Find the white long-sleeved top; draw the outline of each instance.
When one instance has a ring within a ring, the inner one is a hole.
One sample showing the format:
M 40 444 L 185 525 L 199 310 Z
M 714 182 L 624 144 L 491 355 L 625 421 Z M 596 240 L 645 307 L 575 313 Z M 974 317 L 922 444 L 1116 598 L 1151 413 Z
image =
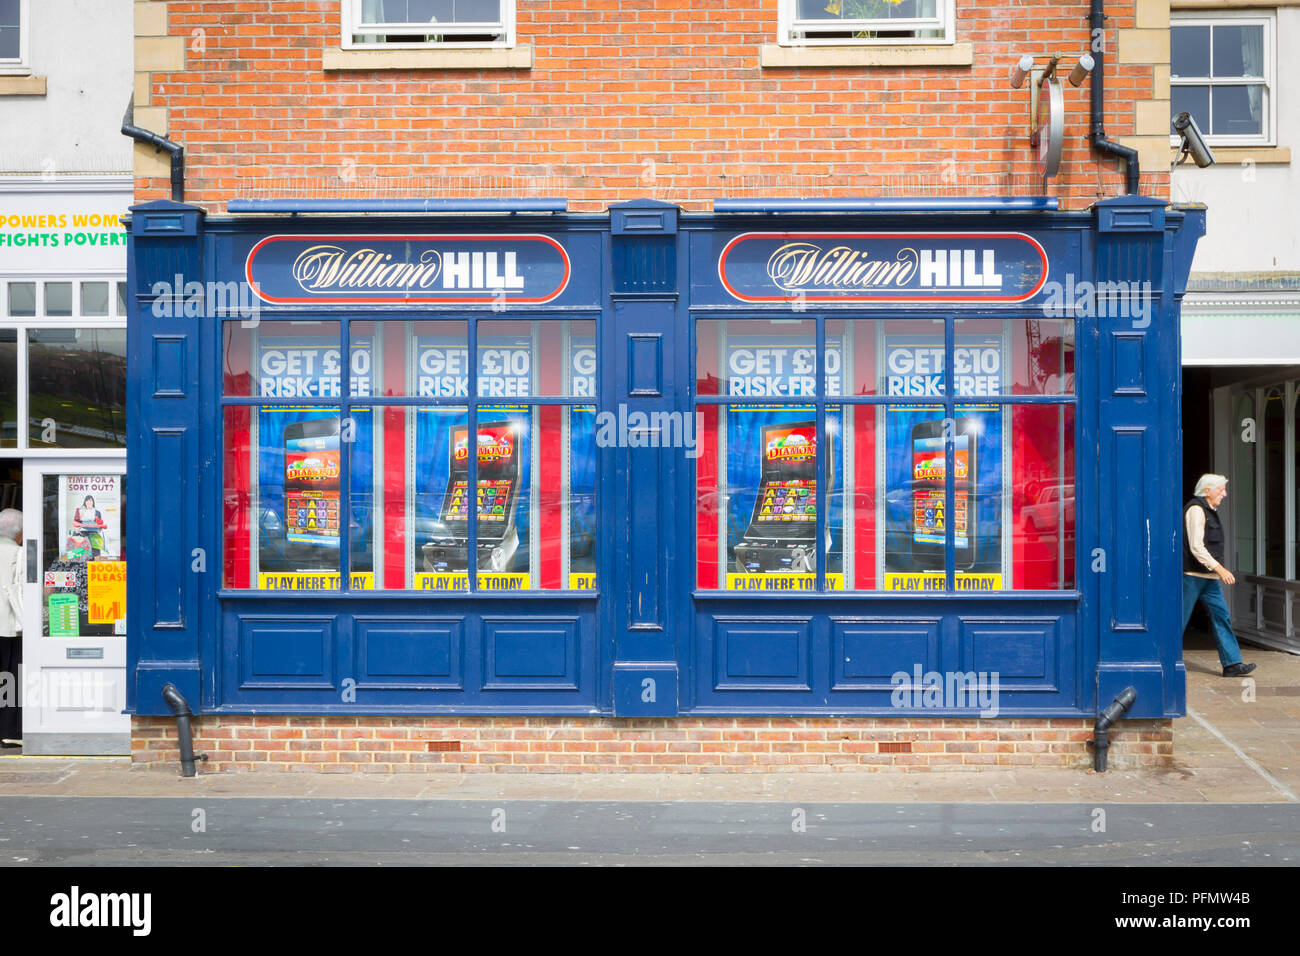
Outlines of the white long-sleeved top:
M 1218 574 L 1211 573 L 1220 566 L 1204 546 L 1205 513 L 1201 507 L 1188 507 L 1185 516 L 1185 531 L 1189 548 L 1194 556 L 1210 572 L 1197 572 L 1189 571 L 1184 573 L 1190 575 L 1205 578 L 1217 578 Z

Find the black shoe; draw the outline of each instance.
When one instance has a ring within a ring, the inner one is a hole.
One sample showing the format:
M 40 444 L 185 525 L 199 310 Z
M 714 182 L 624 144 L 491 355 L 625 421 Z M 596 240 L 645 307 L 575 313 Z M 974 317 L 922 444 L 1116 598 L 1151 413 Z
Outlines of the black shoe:
M 1223 677 L 1237 677 L 1246 675 L 1255 670 L 1257 665 L 1252 663 L 1239 662 L 1223 668 Z

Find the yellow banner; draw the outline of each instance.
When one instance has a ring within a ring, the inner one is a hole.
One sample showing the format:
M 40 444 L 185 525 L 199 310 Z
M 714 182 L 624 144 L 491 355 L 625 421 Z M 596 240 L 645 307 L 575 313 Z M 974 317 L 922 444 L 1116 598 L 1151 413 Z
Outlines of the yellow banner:
M 126 616 L 126 561 L 92 561 L 87 563 L 88 605 L 88 621 L 93 624 L 111 624 Z
M 596 589 L 596 575 L 593 573 L 571 573 L 569 576 L 569 588 L 575 590 Z
M 815 587 L 815 575 L 807 573 L 765 573 L 745 574 L 727 573 L 726 590 L 781 591 L 812 591 Z M 826 573 L 824 577 L 826 590 L 843 590 L 843 575 L 839 573 Z
M 276 590 L 339 590 L 341 575 L 336 571 L 298 571 L 294 572 L 259 572 L 258 585 L 259 589 Z M 374 588 L 374 572 L 355 572 L 351 574 L 352 588 L 358 590 L 370 590 Z
M 414 584 L 415 590 L 448 591 L 468 591 L 468 573 L 416 573 Z M 477 575 L 478 589 L 482 591 L 528 590 L 530 585 L 530 576 L 526 573 L 481 573 Z
M 884 577 L 883 590 L 913 592 L 929 591 L 941 591 L 945 589 L 945 577 L 943 573 L 886 573 Z M 965 574 L 958 572 L 954 578 L 954 591 L 998 591 L 1003 589 L 1002 574 Z

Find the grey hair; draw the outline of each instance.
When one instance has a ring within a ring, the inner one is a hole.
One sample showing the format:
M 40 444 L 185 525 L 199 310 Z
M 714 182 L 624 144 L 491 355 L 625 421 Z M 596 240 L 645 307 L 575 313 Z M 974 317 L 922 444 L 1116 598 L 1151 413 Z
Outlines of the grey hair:
M 5 537 L 16 540 L 22 531 L 23 525 L 22 513 L 15 509 L 4 509 L 0 514 L 0 537 Z
M 1209 491 L 1220 488 L 1226 487 L 1228 480 L 1225 476 L 1214 474 L 1205 474 L 1201 476 L 1196 485 L 1194 496 L 1199 497 L 1203 496 Z

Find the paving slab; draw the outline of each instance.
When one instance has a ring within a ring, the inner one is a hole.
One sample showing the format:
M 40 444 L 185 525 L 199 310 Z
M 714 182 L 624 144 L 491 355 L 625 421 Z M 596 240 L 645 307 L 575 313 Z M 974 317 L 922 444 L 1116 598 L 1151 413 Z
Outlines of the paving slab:
M 581 774 L 326 774 L 302 772 L 205 774 L 187 780 L 176 773 L 132 767 L 129 758 L 71 758 L 0 755 L 0 796 L 157 797 L 306 797 L 348 799 L 470 800 L 879 802 L 996 803 L 1298 803 L 1300 794 L 1300 656 L 1246 647 L 1245 658 L 1260 665 L 1249 679 L 1223 679 L 1211 640 L 1189 632 L 1186 652 L 1189 716 L 1175 721 L 1174 763 L 1170 769 L 1114 770 L 1099 775 L 1089 770 L 1049 768 L 935 769 L 926 771 L 860 770 L 710 774 L 597 773 Z

